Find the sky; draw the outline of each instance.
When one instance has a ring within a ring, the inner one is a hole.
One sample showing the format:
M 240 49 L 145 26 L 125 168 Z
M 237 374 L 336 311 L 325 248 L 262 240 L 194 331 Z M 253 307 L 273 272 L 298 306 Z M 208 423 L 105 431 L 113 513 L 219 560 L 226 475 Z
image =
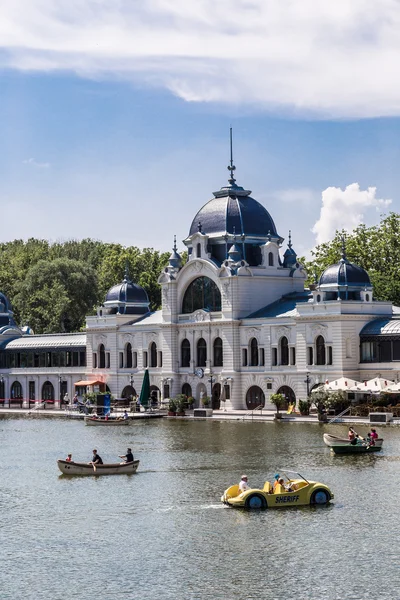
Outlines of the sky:
M 286 239 L 291 229 L 294 250 L 307 256 L 316 244 L 331 240 L 337 228 L 351 230 L 361 222 L 376 224 L 382 214 L 399 210 L 400 114 L 400 5 L 398 0 L 338 0 L 334 3 L 312 0 L 120 0 L 2 0 L 0 24 L 0 241 L 39 236 L 54 241 L 89 237 L 115 243 L 168 250 L 176 233 L 179 250 L 197 212 L 228 179 L 229 127 L 233 128 L 236 180 L 270 211 L 280 235 Z

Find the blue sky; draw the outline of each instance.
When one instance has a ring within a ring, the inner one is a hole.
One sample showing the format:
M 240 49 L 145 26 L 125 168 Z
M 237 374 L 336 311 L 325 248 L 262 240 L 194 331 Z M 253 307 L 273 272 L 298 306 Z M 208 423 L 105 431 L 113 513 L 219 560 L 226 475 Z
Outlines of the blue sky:
M 0 33 L 0 132 L 0 213 L 2 217 L 1 240 L 36 237 L 54 240 L 89 237 L 142 247 L 171 248 L 174 233 L 183 240 L 197 211 L 228 179 L 229 127 L 233 126 L 236 180 L 270 211 L 283 238 L 291 228 L 294 247 L 301 255 L 332 236 L 336 228 L 352 229 L 361 219 L 370 224 L 378 222 L 380 213 L 399 209 L 400 93 L 394 82 L 399 55 L 395 33 L 400 10 L 392 0 L 384 0 L 378 10 L 370 0 L 356 0 L 321 11 L 317 0 L 304 0 L 301 11 L 283 13 L 278 1 L 244 0 L 221 1 L 217 8 L 208 0 L 194 2 L 151 0 L 141 2 L 78 0 L 62 10 L 56 0 L 26 1 L 24 18 L 8 0 Z M 286 42 L 277 33 L 290 30 Z M 195 36 L 203 34 L 201 49 Z M 234 7 L 239 17 L 230 16 Z

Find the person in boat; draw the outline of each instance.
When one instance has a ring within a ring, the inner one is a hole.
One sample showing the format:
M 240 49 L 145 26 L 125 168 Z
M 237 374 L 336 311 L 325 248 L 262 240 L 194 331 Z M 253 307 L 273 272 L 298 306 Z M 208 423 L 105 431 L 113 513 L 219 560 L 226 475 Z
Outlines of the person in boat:
M 242 493 L 252 488 L 248 485 L 248 479 L 247 475 L 242 475 L 241 480 L 239 484 L 239 493 Z
M 128 416 L 127 410 L 125 410 L 123 415 L 123 419 L 125 420 L 129 419 L 129 414 Z
M 129 463 L 134 461 L 134 459 L 131 448 L 127 448 L 127 452 L 126 455 L 120 455 L 119 457 L 124 459 L 125 464 L 126 463 Z
M 66 460 L 65 458 L 66 462 L 72 462 L 72 455 L 70 452 L 67 456 Z
M 277 486 L 279 482 L 280 476 L 279 474 L 275 474 L 274 479 L 273 485 L 273 489 L 274 491 Z
M 351 427 L 349 427 L 348 433 L 348 437 L 349 441 L 353 441 L 356 437 L 356 434 L 353 428 Z
M 375 440 L 378 439 L 378 435 L 375 428 L 371 428 L 370 437 Z
M 375 439 L 372 437 L 370 432 L 369 431 L 366 437 L 366 440 L 368 447 L 371 446 L 375 446 Z
M 102 459 L 98 453 L 97 454 L 97 449 L 95 449 L 93 450 L 93 454 L 92 461 L 88 464 L 97 465 L 102 465 L 103 463 Z

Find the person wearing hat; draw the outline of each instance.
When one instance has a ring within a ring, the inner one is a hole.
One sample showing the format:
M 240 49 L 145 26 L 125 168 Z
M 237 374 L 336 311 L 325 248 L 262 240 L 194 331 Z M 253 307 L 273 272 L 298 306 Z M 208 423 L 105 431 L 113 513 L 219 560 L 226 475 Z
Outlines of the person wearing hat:
M 279 483 L 280 476 L 279 474 L 275 474 L 274 478 L 273 489 L 275 492 L 275 489 Z
M 248 485 L 248 479 L 247 475 L 242 475 L 241 480 L 239 484 L 239 493 L 242 493 L 252 488 Z
M 129 463 L 134 461 L 134 459 L 131 448 L 127 448 L 127 452 L 126 455 L 120 455 L 119 457 L 124 459 L 125 463 Z

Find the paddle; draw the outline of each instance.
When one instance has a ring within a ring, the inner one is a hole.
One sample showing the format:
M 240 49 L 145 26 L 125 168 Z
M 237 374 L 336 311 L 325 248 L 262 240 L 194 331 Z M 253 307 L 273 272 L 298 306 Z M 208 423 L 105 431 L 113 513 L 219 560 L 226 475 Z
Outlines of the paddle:
M 96 466 L 93 462 L 91 463 L 94 471 L 95 473 L 97 471 Z

